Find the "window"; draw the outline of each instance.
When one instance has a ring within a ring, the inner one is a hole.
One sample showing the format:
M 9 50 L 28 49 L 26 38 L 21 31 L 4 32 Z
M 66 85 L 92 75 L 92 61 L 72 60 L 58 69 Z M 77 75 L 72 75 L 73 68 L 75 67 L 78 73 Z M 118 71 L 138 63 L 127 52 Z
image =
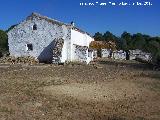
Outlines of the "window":
M 31 44 L 27 44 L 27 51 L 33 51 L 33 45 Z
M 33 26 L 33 30 L 37 30 L 37 25 L 35 23 Z

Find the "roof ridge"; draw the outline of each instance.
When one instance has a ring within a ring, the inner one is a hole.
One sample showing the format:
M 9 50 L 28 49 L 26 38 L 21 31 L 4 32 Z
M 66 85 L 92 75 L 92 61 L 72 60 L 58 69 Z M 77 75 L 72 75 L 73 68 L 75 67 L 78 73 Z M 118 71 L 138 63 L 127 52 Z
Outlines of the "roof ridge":
M 64 25 L 71 28 L 72 29 L 76 30 L 80 32 L 88 35 L 93 38 L 93 36 L 87 32 L 86 32 L 79 28 L 75 26 L 70 25 L 72 24 L 62 22 L 58 20 L 51 18 L 47 16 L 44 16 L 38 13 L 34 12 L 32 12 L 31 15 L 30 15 L 24 20 L 31 20 L 34 18 L 32 17 L 37 17 L 41 19 L 44 19 L 53 24 L 55 24 L 55 23 L 61 26 Z
M 55 19 L 51 18 L 47 16 L 44 16 L 38 13 L 34 12 L 29 16 L 26 18 L 29 19 L 34 16 L 37 17 L 45 19 L 51 22 L 55 22 L 61 24 L 59 25 L 64 25 L 69 26 L 69 24 L 65 23 Z

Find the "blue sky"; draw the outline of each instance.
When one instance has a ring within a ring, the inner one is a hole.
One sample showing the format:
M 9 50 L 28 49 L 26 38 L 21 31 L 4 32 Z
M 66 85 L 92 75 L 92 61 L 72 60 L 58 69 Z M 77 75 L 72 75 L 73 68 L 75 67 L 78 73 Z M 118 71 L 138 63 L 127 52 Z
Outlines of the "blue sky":
M 80 2 L 87 2 L 85 3 L 92 2 L 104 2 L 108 3 L 109 1 L 116 2 L 142 2 L 143 0 L 1 0 L 0 9 L 0 29 L 6 30 L 8 28 L 12 25 L 16 24 L 22 21 L 23 20 L 33 12 L 36 12 L 49 17 L 59 20 L 63 22 L 69 23 L 73 20 L 77 26 L 93 35 L 97 31 L 101 32 L 110 31 L 114 34 L 118 35 L 119 36 L 123 31 L 127 31 L 131 33 L 135 33 L 140 32 L 146 34 L 148 34 L 154 36 L 160 36 L 160 1 L 156 0 L 145 0 L 146 1 L 150 1 L 154 5 L 150 6 L 113 6 L 109 5 L 105 6 L 79 6 Z

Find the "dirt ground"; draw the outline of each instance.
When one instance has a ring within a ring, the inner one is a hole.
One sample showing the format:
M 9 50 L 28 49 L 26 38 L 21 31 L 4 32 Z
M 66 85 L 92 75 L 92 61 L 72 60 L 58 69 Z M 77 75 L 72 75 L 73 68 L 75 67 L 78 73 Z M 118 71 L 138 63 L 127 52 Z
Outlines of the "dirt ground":
M 45 65 L 41 64 L 37 65 L 32 65 L 18 64 L 16 65 L 0 64 L 0 120 L 76 120 L 144 120 L 160 120 L 160 71 L 153 71 L 151 66 L 148 66 L 144 64 L 133 61 L 119 61 L 103 60 L 99 60 L 89 65 L 78 64 L 60 65 Z

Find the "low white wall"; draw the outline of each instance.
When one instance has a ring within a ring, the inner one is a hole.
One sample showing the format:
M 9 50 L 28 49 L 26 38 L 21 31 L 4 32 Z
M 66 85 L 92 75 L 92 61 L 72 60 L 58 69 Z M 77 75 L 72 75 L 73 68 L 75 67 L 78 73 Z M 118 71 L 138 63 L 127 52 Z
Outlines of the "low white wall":
M 119 50 L 121 51 L 117 51 L 112 53 L 112 57 L 113 59 L 122 60 L 126 60 L 126 52 Z
M 110 56 L 111 50 L 107 49 L 101 49 L 101 54 L 102 58 L 108 58 Z

